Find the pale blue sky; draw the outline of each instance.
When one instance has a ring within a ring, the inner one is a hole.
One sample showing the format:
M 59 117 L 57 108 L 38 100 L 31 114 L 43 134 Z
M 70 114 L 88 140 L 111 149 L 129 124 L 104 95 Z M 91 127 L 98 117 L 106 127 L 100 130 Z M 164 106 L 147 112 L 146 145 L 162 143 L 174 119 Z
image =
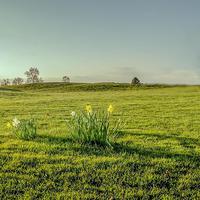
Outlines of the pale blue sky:
M 66 74 L 70 76 L 73 81 L 105 81 L 128 82 L 134 76 L 138 76 L 144 82 L 181 83 L 200 83 L 200 0 L 0 0 L 0 78 L 7 77 L 23 76 L 25 70 L 32 66 L 40 69 L 42 77 L 47 80 L 54 80 L 51 78 L 59 78 Z

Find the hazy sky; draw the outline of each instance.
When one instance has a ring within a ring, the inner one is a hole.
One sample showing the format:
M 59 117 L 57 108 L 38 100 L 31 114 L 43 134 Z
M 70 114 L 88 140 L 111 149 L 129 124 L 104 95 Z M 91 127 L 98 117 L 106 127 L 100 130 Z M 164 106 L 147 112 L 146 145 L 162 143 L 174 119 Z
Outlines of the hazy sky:
M 0 78 L 7 77 L 24 76 L 24 71 L 31 66 L 40 68 L 41 75 L 44 79 L 59 78 L 66 74 L 70 76 L 73 81 L 110 81 L 129 82 L 133 76 L 137 76 L 144 82 L 181 83 L 200 83 L 200 0 L 0 0 Z

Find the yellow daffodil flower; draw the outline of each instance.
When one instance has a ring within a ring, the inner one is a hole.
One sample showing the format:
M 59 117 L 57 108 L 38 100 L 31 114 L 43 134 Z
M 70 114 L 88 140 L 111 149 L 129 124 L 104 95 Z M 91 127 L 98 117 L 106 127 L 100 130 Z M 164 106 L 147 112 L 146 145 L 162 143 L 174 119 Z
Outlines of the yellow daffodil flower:
M 10 122 L 9 121 L 6 125 L 6 126 L 8 129 L 12 128 L 12 126 Z
M 112 113 L 114 110 L 113 106 L 111 105 L 109 105 L 108 110 L 107 108 L 108 113 Z
M 91 113 L 92 112 L 92 108 L 91 105 L 86 105 L 86 111 L 87 113 Z

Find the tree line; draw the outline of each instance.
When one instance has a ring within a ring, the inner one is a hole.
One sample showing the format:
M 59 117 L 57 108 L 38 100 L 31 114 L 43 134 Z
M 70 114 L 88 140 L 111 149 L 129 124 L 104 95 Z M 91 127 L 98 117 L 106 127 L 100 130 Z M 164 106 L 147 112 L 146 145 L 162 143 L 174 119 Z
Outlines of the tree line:
M 40 77 L 40 73 L 38 68 L 31 67 L 31 68 L 24 73 L 26 75 L 26 79 L 20 78 L 22 77 L 17 77 L 12 80 L 10 79 L 4 79 L 0 81 L 0 85 L 6 86 L 7 85 L 21 85 L 26 83 L 27 84 L 36 83 L 40 83 L 44 82 L 42 78 Z M 131 82 L 131 85 L 141 85 L 141 84 L 140 80 L 136 77 L 134 77 Z M 62 82 L 66 83 L 70 83 L 70 78 L 67 76 L 63 76 L 62 78 Z
M 36 83 L 40 83 L 44 82 L 42 78 L 40 76 L 40 72 L 38 68 L 31 67 L 31 68 L 24 73 L 26 76 L 26 78 L 25 79 L 20 77 L 17 77 L 13 79 L 3 79 L 0 81 L 0 85 L 6 86 L 7 85 L 18 85 L 27 84 Z M 63 76 L 62 79 L 62 81 L 66 83 L 70 83 L 70 78 L 67 76 Z

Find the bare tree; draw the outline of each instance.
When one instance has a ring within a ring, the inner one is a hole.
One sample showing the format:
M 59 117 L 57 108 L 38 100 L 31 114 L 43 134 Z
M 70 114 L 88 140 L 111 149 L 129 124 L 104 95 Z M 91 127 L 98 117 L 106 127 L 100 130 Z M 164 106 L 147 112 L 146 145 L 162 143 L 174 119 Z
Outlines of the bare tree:
M 24 80 L 22 78 L 18 77 L 16 78 L 14 78 L 14 80 L 12 82 L 13 85 L 19 85 L 23 84 Z
M 134 77 L 131 82 L 131 85 L 140 85 L 141 84 L 140 80 L 136 77 Z
M 39 73 L 40 75 L 38 68 L 34 68 L 32 67 L 27 71 L 26 70 L 25 74 L 27 77 L 27 83 L 37 83 L 41 82 L 42 79 L 39 77 Z
M 8 79 L 4 79 L 1 81 L 1 85 L 5 86 L 10 85 L 10 80 Z
M 70 83 L 70 78 L 67 76 L 63 76 L 62 80 L 64 81 L 62 82 L 69 83 Z

